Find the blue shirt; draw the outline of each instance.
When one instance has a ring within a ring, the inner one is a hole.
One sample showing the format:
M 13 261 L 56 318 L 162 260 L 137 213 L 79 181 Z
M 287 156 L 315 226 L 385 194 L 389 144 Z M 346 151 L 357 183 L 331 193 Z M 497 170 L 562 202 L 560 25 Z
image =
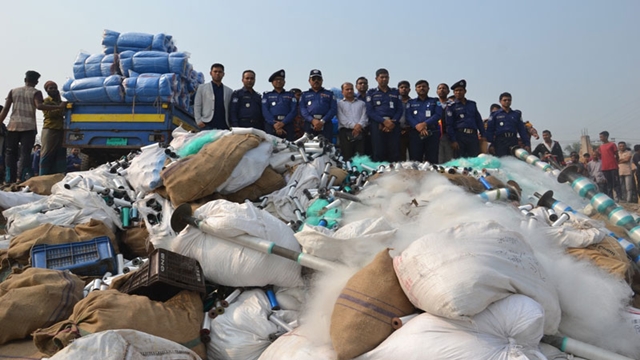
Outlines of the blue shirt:
M 209 125 L 216 129 L 229 129 L 226 121 L 226 111 L 224 101 L 224 93 L 223 89 L 224 87 L 221 83 L 219 86 L 212 82 L 213 91 L 215 100 L 214 105 L 214 114 L 212 119 Z
M 491 114 L 488 120 L 486 136 L 489 142 L 494 142 L 495 138 L 506 133 L 519 133 L 522 141 L 526 146 L 530 146 L 530 137 L 522 119 L 522 113 L 518 110 L 512 110 L 508 112 L 501 108 Z
M 251 89 L 242 88 L 233 92 L 230 105 L 229 115 L 232 126 L 239 126 L 239 119 L 246 119 L 262 121 L 263 118 L 262 113 L 261 101 L 262 99 L 260 94 Z
M 406 106 L 405 114 L 407 122 L 414 128 L 420 123 L 425 122 L 430 130 L 438 127 L 438 122 L 442 116 L 442 108 L 437 98 L 432 98 L 428 97 L 424 100 L 419 98 L 409 100 Z
M 399 121 L 403 114 L 403 105 L 398 90 L 394 88 L 389 88 L 386 93 L 376 87 L 367 91 L 366 103 L 367 105 L 367 114 L 370 120 L 372 120 L 378 123 L 383 123 L 386 116 L 395 122 Z
M 285 124 L 292 123 L 297 114 L 297 101 L 294 95 L 288 91 L 283 91 L 279 93 L 274 90 L 273 91 L 264 93 L 262 99 L 262 113 L 266 122 L 272 126 L 277 118 L 284 116 L 284 120 L 280 120 Z
M 324 88 L 322 88 L 317 92 L 311 89 L 302 93 L 300 105 L 300 112 L 305 121 L 310 122 L 315 118 L 314 115 L 320 115 L 322 120 L 326 123 L 330 123 L 337 113 L 337 104 L 333 92 Z
M 82 159 L 78 156 L 71 154 L 67 156 L 67 164 L 66 168 L 67 172 L 71 172 L 78 171 L 81 169 L 78 167 L 74 167 L 74 164 L 81 165 Z
M 455 100 L 452 104 L 448 105 L 445 114 L 445 121 L 447 128 L 447 133 L 452 142 L 456 142 L 456 130 L 466 128 L 475 129 L 479 131 L 482 136 L 485 136 L 485 129 L 483 120 L 478 110 L 475 102 L 467 99 L 464 105 L 460 100 Z

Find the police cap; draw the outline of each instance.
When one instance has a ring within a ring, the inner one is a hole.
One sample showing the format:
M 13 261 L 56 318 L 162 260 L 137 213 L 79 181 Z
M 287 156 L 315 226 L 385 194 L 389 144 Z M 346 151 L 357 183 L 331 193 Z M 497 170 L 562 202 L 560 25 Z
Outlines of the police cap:
M 276 77 L 282 77 L 284 80 L 285 76 L 285 70 L 282 69 L 275 72 L 270 76 L 268 80 L 269 82 L 273 82 Z
M 466 89 L 466 80 L 463 79 L 455 83 L 451 86 L 451 89 L 454 90 L 459 87 Z
M 322 78 L 322 74 L 320 70 L 316 69 L 314 69 L 310 71 L 309 78 L 315 77 L 319 77 Z

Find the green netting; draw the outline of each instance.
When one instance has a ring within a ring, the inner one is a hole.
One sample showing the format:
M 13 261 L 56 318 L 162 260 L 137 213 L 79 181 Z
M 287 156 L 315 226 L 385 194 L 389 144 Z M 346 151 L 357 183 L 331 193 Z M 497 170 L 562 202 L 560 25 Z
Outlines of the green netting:
M 206 131 L 199 135 L 191 139 L 185 144 L 176 151 L 176 154 L 180 157 L 184 157 L 195 154 L 203 147 L 207 144 L 212 142 L 218 139 L 225 132 L 214 130 L 209 130 L 211 131 Z
M 490 168 L 492 169 L 501 168 L 502 164 L 498 158 L 481 154 L 480 156 L 472 158 L 462 158 L 454 159 L 442 165 L 448 167 L 456 166 L 459 167 L 470 167 L 474 169 L 479 170 L 485 168 Z
M 337 226 L 342 216 L 342 210 L 338 208 L 331 209 L 322 214 L 321 211 L 323 207 L 329 204 L 329 201 L 325 199 L 320 198 L 313 201 L 307 209 L 307 218 L 305 219 L 305 223 L 314 226 L 318 226 L 319 222 L 323 219 L 327 221 L 326 228 L 332 228 Z
M 388 166 L 389 162 L 376 162 L 372 161 L 370 157 L 365 155 L 358 155 L 353 157 L 351 161 L 352 165 L 352 166 L 356 166 L 359 172 L 365 170 L 362 166 L 363 163 L 369 167 L 372 168 L 377 169 L 379 165 L 383 165 Z

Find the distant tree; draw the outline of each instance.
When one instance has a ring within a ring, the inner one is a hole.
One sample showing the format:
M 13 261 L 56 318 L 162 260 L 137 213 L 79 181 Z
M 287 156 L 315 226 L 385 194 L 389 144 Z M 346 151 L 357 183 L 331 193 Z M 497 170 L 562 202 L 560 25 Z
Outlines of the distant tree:
M 571 144 L 566 146 L 565 147 L 564 149 L 566 154 L 569 154 L 574 151 L 579 153 L 581 146 L 580 142 L 575 142 Z

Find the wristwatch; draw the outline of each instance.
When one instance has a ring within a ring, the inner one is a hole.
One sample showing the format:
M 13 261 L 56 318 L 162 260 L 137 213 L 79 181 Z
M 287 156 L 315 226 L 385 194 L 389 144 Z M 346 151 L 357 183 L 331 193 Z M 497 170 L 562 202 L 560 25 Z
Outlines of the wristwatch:
M 325 124 L 325 121 L 322 119 L 318 120 L 323 124 Z

